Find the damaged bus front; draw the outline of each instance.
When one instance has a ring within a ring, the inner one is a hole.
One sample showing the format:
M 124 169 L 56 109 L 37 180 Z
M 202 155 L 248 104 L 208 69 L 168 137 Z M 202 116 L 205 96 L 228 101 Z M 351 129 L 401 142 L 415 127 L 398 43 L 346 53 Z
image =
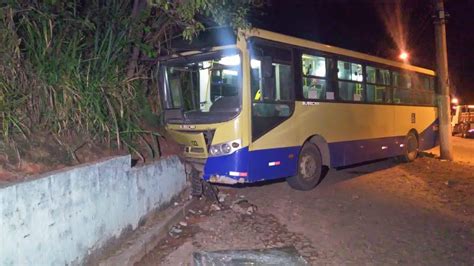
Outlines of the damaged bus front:
M 247 176 L 246 158 L 242 158 L 242 149 L 248 145 L 248 128 L 244 122 L 248 120 L 248 115 L 245 98 L 250 96 L 245 93 L 243 81 L 243 68 L 248 62 L 244 43 L 236 39 L 234 44 L 185 52 L 160 62 L 161 97 L 165 111 L 165 122 L 168 133 L 180 144 L 184 146 L 183 154 L 188 172 L 192 170 L 194 193 L 200 193 L 202 180 L 217 183 L 233 184 L 244 181 Z

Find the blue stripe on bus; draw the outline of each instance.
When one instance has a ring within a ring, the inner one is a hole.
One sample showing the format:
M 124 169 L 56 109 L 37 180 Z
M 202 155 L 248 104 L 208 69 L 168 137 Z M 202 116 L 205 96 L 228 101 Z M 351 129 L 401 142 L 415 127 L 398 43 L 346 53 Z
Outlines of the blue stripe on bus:
M 420 140 L 419 147 L 420 145 L 420 150 L 425 150 L 430 149 L 438 145 L 439 141 L 439 130 L 438 132 L 439 125 L 439 121 L 437 118 L 435 122 L 434 122 L 428 127 L 420 134 Z
M 399 145 L 404 143 L 405 136 L 401 137 L 392 137 L 362 140 L 329 143 L 329 146 L 331 162 L 331 167 L 340 167 L 360 163 L 366 161 L 392 157 L 402 154 L 404 148 Z
M 300 146 L 296 146 L 294 147 L 278 148 L 253 151 L 251 153 L 250 170 L 249 181 L 252 182 L 275 179 L 297 175 L 297 168 Z
M 209 157 L 206 161 L 204 168 L 204 179 L 208 181 L 210 177 L 214 175 L 225 176 L 230 177 L 229 172 L 239 172 L 246 173 L 248 172 L 249 156 L 248 148 L 243 148 L 229 155 L 220 156 L 216 157 Z M 237 180 L 239 177 L 232 177 Z
M 214 157 L 209 157 L 205 163 L 203 179 L 208 180 L 214 175 L 225 176 L 238 180 L 239 177 L 230 175 L 231 172 L 247 173 L 247 177 L 244 177 L 246 182 L 254 182 L 282 178 L 296 174 L 296 167 L 298 159 L 298 154 L 300 147 L 277 148 L 253 151 L 249 152 L 248 146 L 229 155 Z
M 341 167 L 368 161 L 397 156 L 403 154 L 403 147 L 399 146 L 404 143 L 406 136 L 398 136 L 396 137 L 390 137 L 373 139 L 339 142 L 329 143 L 330 156 L 331 160 L 331 167 Z M 438 120 L 436 120 L 423 131 L 419 135 L 419 150 L 426 150 L 435 147 L 438 141 L 438 132 L 436 129 L 438 124 Z

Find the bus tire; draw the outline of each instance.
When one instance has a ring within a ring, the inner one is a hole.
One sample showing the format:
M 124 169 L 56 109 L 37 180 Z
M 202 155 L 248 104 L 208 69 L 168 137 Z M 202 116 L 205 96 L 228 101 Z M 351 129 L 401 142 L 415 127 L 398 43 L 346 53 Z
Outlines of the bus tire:
M 404 151 L 402 156 L 401 157 L 402 161 L 407 163 L 413 161 L 417 158 L 419 145 L 417 137 L 413 132 L 409 132 L 405 139 Z
M 288 184 L 294 189 L 298 190 L 307 191 L 313 189 L 318 183 L 321 177 L 323 168 L 322 161 L 322 157 L 320 151 L 316 145 L 312 143 L 307 142 L 301 150 L 298 161 L 298 172 L 296 176 L 288 177 L 287 180 Z

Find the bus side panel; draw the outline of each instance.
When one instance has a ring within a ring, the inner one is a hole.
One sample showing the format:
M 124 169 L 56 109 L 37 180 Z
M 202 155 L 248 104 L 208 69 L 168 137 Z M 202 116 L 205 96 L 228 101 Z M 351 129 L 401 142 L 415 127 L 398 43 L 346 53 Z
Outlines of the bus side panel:
M 402 154 L 403 150 L 403 145 L 404 137 L 386 137 L 388 138 L 383 138 L 349 141 L 329 143 L 329 148 L 331 156 L 331 166 L 338 167 L 355 164 L 367 161 L 391 157 Z
M 439 145 L 439 130 L 438 132 L 439 126 L 439 121 L 437 118 L 435 122 L 434 122 L 429 126 L 422 132 L 420 134 L 420 141 L 419 146 L 420 150 L 427 150 Z
M 287 177 L 296 175 L 297 169 L 298 158 L 300 147 L 296 146 L 294 147 L 278 148 L 250 151 L 250 161 L 249 182 L 253 182 Z

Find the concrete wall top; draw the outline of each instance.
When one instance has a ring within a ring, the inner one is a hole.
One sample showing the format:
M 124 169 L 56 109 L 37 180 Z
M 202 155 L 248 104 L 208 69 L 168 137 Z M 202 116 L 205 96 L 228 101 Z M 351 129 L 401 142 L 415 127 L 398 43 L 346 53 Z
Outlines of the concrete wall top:
M 173 156 L 142 167 L 130 168 L 131 159 L 128 155 L 104 159 L 99 162 L 79 166 L 42 175 L 37 179 L 15 184 L 0 188 L 0 265 L 52 265 L 79 264 L 88 254 L 104 245 L 108 240 L 118 236 L 126 228 L 136 229 L 141 218 L 151 211 L 167 203 L 185 187 L 186 179 L 183 166 L 177 157 Z

